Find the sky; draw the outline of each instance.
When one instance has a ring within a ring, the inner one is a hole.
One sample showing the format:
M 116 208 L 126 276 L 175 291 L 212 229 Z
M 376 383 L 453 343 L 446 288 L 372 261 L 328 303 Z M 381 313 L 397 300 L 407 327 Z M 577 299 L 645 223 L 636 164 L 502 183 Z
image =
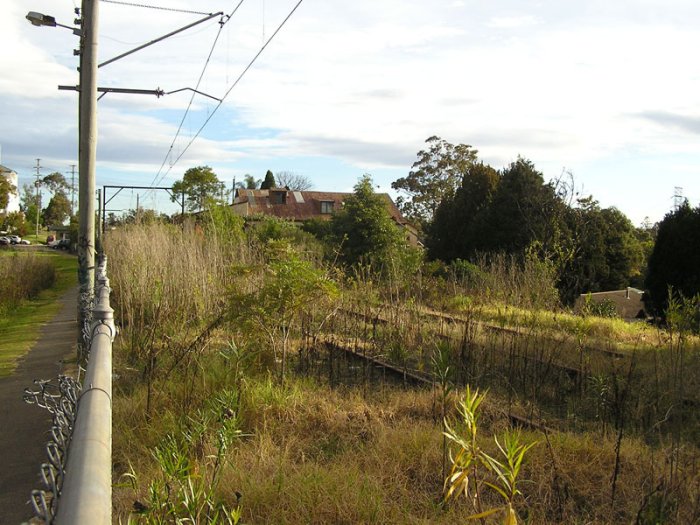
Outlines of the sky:
M 304 0 L 247 71 L 242 72 L 297 4 L 297 0 L 176 0 L 137 1 L 142 4 L 207 13 L 222 11 L 231 18 L 218 17 L 99 69 L 98 86 L 172 90 L 195 87 L 222 102 L 184 90 L 161 97 L 108 93 L 98 104 L 97 185 L 169 186 L 191 167 L 208 164 L 229 187 L 248 173 L 261 180 L 267 170 L 304 174 L 318 191 L 349 191 L 364 173 L 371 173 L 379 191 L 392 193 L 391 182 L 408 174 L 427 138 L 436 135 L 454 144 L 468 144 L 479 150 L 479 159 L 501 170 L 520 156 L 532 161 L 546 180 L 571 179 L 580 195 L 592 195 L 604 207 L 616 206 L 636 224 L 659 221 L 674 206 L 674 195 L 680 193 L 694 206 L 700 205 L 700 30 L 700 3 L 694 0 L 538 0 L 430 0 Z M 79 0 L 3 0 L 0 4 L 0 70 L 0 163 L 18 172 L 21 185 L 33 180 L 38 157 L 42 176 L 60 170 L 70 181 L 71 165 L 77 164 L 77 92 L 57 90 L 58 85 L 77 85 L 77 38 L 69 29 L 33 26 L 24 18 L 29 10 L 48 14 L 64 25 L 72 25 Z M 143 8 L 102 0 L 99 7 L 99 57 L 100 62 L 203 18 L 202 14 Z M 106 206 L 116 213 L 139 205 L 172 213 L 174 206 L 163 191 L 124 190 Z

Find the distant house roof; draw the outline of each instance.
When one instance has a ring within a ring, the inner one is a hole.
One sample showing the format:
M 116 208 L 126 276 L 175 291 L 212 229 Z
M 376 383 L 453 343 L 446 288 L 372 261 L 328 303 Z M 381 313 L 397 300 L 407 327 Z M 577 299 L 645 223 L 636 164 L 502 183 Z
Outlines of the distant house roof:
M 15 173 L 14 170 L 13 170 L 2 165 L 0 165 L 0 173 L 4 173 L 6 172 L 11 173 Z
M 233 203 L 234 211 L 245 216 L 260 214 L 270 215 L 289 220 L 301 221 L 313 218 L 329 218 L 333 212 L 342 209 L 344 201 L 354 193 L 310 191 L 293 191 L 282 188 L 265 190 L 238 189 Z M 408 224 L 388 194 L 379 194 L 386 202 L 387 210 L 395 221 L 402 226 Z

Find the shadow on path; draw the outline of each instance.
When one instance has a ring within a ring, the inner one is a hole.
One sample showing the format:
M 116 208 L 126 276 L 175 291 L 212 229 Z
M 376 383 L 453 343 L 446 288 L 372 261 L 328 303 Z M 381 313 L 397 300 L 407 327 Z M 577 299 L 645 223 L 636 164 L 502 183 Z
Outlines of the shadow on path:
M 17 525 L 33 517 L 33 510 L 29 501 L 31 491 L 40 487 L 39 465 L 47 460 L 45 448 L 50 430 L 51 416 L 48 411 L 35 405 L 29 405 L 22 400 L 24 388 L 33 386 L 34 379 L 54 379 L 62 370 L 62 359 L 74 357 L 77 337 L 77 302 L 78 292 L 77 287 L 63 294 L 59 300 L 63 306 L 56 317 L 42 327 L 37 342 L 21 361 L 12 376 L 0 378 L 0 459 L 0 525 Z

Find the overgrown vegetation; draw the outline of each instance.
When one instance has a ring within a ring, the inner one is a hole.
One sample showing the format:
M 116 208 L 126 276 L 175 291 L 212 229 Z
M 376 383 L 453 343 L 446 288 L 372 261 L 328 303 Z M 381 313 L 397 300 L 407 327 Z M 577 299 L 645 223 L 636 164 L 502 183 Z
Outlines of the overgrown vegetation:
M 457 523 L 475 514 L 486 524 L 497 517 L 532 523 L 692 523 L 700 520 L 699 426 L 695 408 L 700 402 L 700 344 L 684 322 L 690 310 L 679 307 L 669 331 L 560 311 L 551 262 L 534 248 L 524 258 L 501 255 L 451 264 L 425 263 L 400 249 L 380 266 L 351 263 L 337 269 L 310 235 L 279 221 L 260 221 L 244 230 L 239 218 L 212 212 L 184 228 L 160 225 L 115 230 L 106 239 L 117 318 L 122 325 L 115 358 L 114 478 L 125 483 L 114 492 L 117 516 L 150 524 L 180 520 L 256 523 Z M 449 441 L 460 447 L 467 413 L 457 396 L 466 384 L 490 392 L 479 404 L 478 432 L 467 443 L 482 466 L 468 493 L 481 501 L 455 497 L 443 505 L 445 479 L 462 479 L 446 457 Z M 394 367 L 377 369 L 382 361 Z
M 16 252 L 0 255 L 0 316 L 6 315 L 8 311 L 16 307 L 24 300 L 35 298 L 39 292 L 52 286 L 56 278 L 56 269 L 54 263 L 50 258 Z

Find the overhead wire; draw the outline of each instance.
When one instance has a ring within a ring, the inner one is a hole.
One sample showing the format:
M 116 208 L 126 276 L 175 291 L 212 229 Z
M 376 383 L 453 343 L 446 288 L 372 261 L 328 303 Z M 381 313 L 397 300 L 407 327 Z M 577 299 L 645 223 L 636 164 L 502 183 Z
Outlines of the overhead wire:
M 159 169 L 151 183 L 150 186 L 155 186 L 163 177 L 158 179 L 169 157 L 171 157 L 173 148 L 193 103 L 195 95 L 198 90 L 208 66 L 224 26 L 235 14 L 242 4 L 244 0 L 240 0 L 229 16 L 228 14 L 225 21 L 220 22 L 220 26 L 200 74 L 185 111 L 179 124 L 175 135 Z
M 304 0 L 299 0 L 294 7 L 276 29 L 270 37 L 262 46 L 256 54 L 229 88 L 199 129 L 187 144 L 182 151 L 171 164 L 167 171 L 157 179 L 158 183 L 169 173 L 177 162 L 181 159 L 192 144 L 199 136 L 232 91 L 270 43 L 284 26 Z
M 189 14 L 208 15 L 213 13 L 208 12 L 204 12 L 174 8 L 150 5 L 146 4 L 140 4 L 128 2 L 117 0 L 102 0 L 103 3 L 109 3 L 128 6 L 144 8 L 167 11 L 185 13 Z

